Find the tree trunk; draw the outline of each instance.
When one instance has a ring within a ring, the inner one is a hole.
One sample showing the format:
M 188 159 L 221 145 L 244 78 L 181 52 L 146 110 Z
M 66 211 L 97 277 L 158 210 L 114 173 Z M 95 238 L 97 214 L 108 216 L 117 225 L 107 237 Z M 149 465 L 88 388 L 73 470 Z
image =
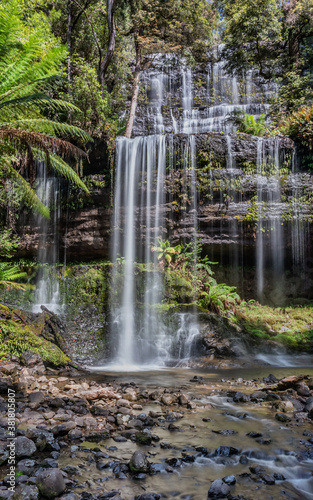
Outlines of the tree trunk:
M 141 68 L 141 51 L 138 43 L 136 43 L 136 63 L 135 70 L 133 76 L 133 82 L 132 95 L 130 111 L 126 129 L 125 134 L 125 138 L 131 138 L 134 120 L 136 111 L 138 96 L 139 88 L 139 84 Z
M 100 82 L 103 93 L 104 90 L 104 78 L 105 74 L 114 54 L 115 48 L 116 30 L 114 18 L 113 5 L 113 0 L 107 0 L 107 21 L 109 32 L 109 41 L 107 51 L 105 56 L 100 63 Z

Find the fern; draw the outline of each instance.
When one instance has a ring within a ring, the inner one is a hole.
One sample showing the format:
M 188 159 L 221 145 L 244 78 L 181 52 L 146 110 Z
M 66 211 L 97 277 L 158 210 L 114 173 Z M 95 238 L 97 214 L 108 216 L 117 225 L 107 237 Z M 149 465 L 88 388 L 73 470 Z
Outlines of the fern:
M 9 288 L 14 288 L 24 290 L 27 288 L 27 284 L 21 284 L 16 282 L 15 280 L 24 279 L 28 276 L 25 272 L 21 272 L 18 266 L 15 266 L 5 262 L 0 262 L 0 287 Z
M 85 143 L 92 140 L 90 136 L 81 129 L 66 123 L 56 121 L 47 118 L 47 111 L 61 114 L 65 112 L 79 112 L 78 108 L 70 103 L 50 97 L 44 90 L 55 83 L 59 66 L 66 54 L 64 47 L 50 41 L 47 48 L 46 34 L 41 31 L 26 27 L 21 20 L 18 3 L 16 0 L 7 0 L 4 5 L 0 5 L 0 74 L 0 158 L 8 177 L 16 183 L 23 192 L 25 202 L 44 217 L 49 217 L 49 210 L 40 201 L 31 187 L 13 167 L 22 162 L 23 166 L 29 167 L 31 184 L 35 176 L 34 159 L 40 157 L 46 164 L 68 180 L 88 192 L 87 187 L 65 160 L 71 156 L 77 160 L 87 155 L 82 149 L 72 144 L 67 140 L 73 138 L 78 142 Z M 11 163 L 14 158 L 19 161 Z

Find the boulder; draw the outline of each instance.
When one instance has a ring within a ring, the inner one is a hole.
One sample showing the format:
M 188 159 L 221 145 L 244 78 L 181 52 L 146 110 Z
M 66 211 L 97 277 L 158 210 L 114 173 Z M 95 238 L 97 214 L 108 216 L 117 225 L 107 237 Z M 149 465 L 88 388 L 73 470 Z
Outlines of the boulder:
M 40 364 L 41 365 L 42 364 L 42 360 L 39 354 L 35 353 L 31 351 L 26 351 L 20 356 L 21 363 L 28 367 L 33 367 Z
M 63 436 L 69 433 L 71 430 L 76 428 L 76 423 L 72 421 L 68 421 L 57 425 L 52 428 L 52 432 L 54 436 Z
M 209 499 L 214 498 L 214 499 L 225 498 L 228 496 L 231 490 L 230 486 L 221 479 L 216 479 L 211 485 L 211 486 L 208 492 L 208 497 Z
M 13 500 L 38 500 L 39 496 L 39 492 L 37 486 L 33 485 L 27 485 L 23 484 L 23 485 L 18 486 L 15 491 L 13 496 Z
M 31 456 L 37 451 L 36 446 L 32 440 L 24 436 L 20 436 L 16 438 L 15 443 L 15 449 L 16 457 L 19 458 L 29 457 Z
M 36 484 L 42 496 L 49 499 L 53 499 L 59 496 L 65 491 L 66 487 L 63 475 L 59 469 L 55 468 L 50 468 L 39 473 L 36 480 Z
M 130 460 L 129 465 L 130 470 L 134 473 L 141 472 L 146 472 L 148 469 L 148 463 L 147 459 L 146 454 L 141 451 L 137 450 L 133 454 Z

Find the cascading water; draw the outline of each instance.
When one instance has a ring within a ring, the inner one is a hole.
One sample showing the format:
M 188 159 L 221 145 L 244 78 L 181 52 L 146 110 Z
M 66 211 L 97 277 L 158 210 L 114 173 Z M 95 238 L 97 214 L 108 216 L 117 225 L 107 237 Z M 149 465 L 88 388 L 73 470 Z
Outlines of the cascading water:
M 280 144 L 276 137 L 265 138 L 259 137 L 257 144 L 257 216 L 256 263 L 257 293 L 259 301 L 263 303 L 264 295 L 264 275 L 266 263 L 265 260 L 265 241 L 270 249 L 271 253 L 272 283 L 271 292 L 277 301 L 281 293 L 284 256 L 284 246 L 282 229 L 281 224 L 281 201 L 279 171 L 280 161 Z M 266 170 L 269 170 L 269 179 L 266 175 Z
M 37 194 L 40 200 L 51 209 L 51 220 L 47 220 L 38 215 L 38 223 L 41 235 L 39 243 L 38 254 L 38 262 L 42 265 L 39 274 L 39 278 L 37 281 L 34 303 L 32 310 L 36 313 L 41 312 L 41 305 L 43 305 L 52 312 L 59 314 L 63 311 L 63 308 L 56 268 L 53 266 L 58 260 L 59 241 L 58 238 L 58 222 L 61 216 L 60 193 L 60 180 L 55 177 L 48 177 L 47 172 L 46 165 L 42 163 L 37 166 L 38 179 Z M 48 243 L 48 234 L 51 228 L 53 233 L 50 237 Z M 50 266 L 45 266 L 45 264 L 53 264 Z
M 115 183 L 113 252 L 112 259 L 115 263 L 111 299 L 111 313 L 112 321 L 110 350 L 112 362 L 118 366 L 130 367 L 145 364 L 164 365 L 185 356 L 188 350 L 190 323 L 178 317 L 176 326 L 165 324 L 160 312 L 163 294 L 163 276 L 158 267 L 157 253 L 150 249 L 159 246 L 159 238 L 165 240 L 175 235 L 174 241 L 193 242 L 195 252 L 199 235 L 196 163 L 198 134 L 222 132 L 226 147 L 226 176 L 221 184 L 219 212 L 223 208 L 225 219 L 221 219 L 220 231 L 222 235 L 225 220 L 229 220 L 228 211 L 236 210 L 236 203 L 242 203 L 242 195 L 236 186 L 238 171 L 236 156 L 237 135 L 233 134 L 234 124 L 229 118 L 234 111 L 245 111 L 257 118 L 266 111 L 268 99 L 275 89 L 259 85 L 253 77 L 253 72 L 249 71 L 242 80 L 227 75 L 222 62 L 210 65 L 204 80 L 195 80 L 193 71 L 184 64 L 179 64 L 175 57 L 167 56 L 142 75 L 142 84 L 145 90 L 148 101 L 143 113 L 139 111 L 134 124 L 135 139 L 118 138 Z M 272 137 L 257 138 L 256 157 L 257 213 L 258 225 L 256 233 L 256 266 L 257 296 L 262 302 L 265 288 L 265 272 L 270 261 L 274 285 L 282 273 L 284 257 L 281 221 L 282 213 L 279 174 L 279 169 L 283 156 L 280 139 Z M 173 201 L 170 190 L 165 189 L 167 175 L 177 171 L 181 187 L 180 202 L 181 210 L 179 222 L 173 220 Z M 230 235 L 233 244 L 231 261 L 233 268 L 238 269 L 241 256 L 239 252 L 239 216 L 232 216 Z M 192 338 L 196 337 L 196 316 L 192 317 Z M 278 285 L 272 294 L 278 296 L 280 291 Z M 176 134 L 181 134 L 176 141 Z

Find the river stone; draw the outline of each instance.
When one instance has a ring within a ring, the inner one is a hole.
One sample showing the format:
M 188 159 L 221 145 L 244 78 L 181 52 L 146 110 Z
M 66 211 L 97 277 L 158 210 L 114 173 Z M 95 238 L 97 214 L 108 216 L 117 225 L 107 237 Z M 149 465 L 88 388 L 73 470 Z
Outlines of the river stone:
M 156 493 L 145 493 L 141 495 L 135 497 L 134 500 L 158 500 L 162 497 L 158 494 Z
M 98 500 L 105 500 L 113 498 L 120 494 L 119 490 L 112 490 L 108 492 L 103 492 L 98 498 Z
M 1 371 L 6 375 L 8 375 L 15 374 L 17 370 L 17 365 L 16 365 L 13 363 L 6 363 L 8 364 L 3 364 L 1 367 Z
M 255 391 L 250 395 L 251 401 L 254 401 L 265 400 L 267 395 L 262 391 Z
M 39 492 L 37 486 L 33 485 L 27 485 L 23 484 L 23 485 L 18 486 L 15 491 L 13 496 L 13 500 L 37 500 L 39 497 Z
M 146 456 L 146 454 L 139 450 L 138 450 L 133 453 L 133 454 L 129 463 L 130 470 L 133 472 L 146 472 L 148 469 L 148 462 Z
M 223 478 L 222 477 L 223 482 L 229 485 L 234 485 L 236 482 L 236 477 L 234 475 L 231 475 L 227 476 Z
M 211 486 L 208 492 L 208 498 L 226 498 L 230 492 L 231 490 L 230 486 L 227 484 L 221 479 L 216 479 L 211 485 Z
M 68 421 L 61 424 L 59 424 L 52 428 L 52 432 L 54 436 L 63 436 L 67 434 L 68 434 L 69 431 L 75 428 L 76 428 L 76 423 L 72 421 Z
M 313 389 L 313 378 L 309 378 L 306 382 L 306 383 L 310 389 Z
M 0 444 L 0 465 L 1 465 L 6 462 L 9 456 L 9 452 L 6 444 Z
M 44 401 L 45 397 L 44 393 L 40 391 L 35 391 L 37 392 L 32 392 L 29 397 L 30 401 L 30 407 L 33 409 L 37 409 L 43 401 Z
M 34 460 L 25 458 L 19 461 L 17 465 L 17 472 L 21 472 L 24 474 L 28 475 L 32 474 L 35 468 L 36 463 Z
M 233 455 L 239 455 L 241 451 L 233 447 L 223 446 L 219 446 L 215 451 L 215 456 L 222 456 L 227 457 Z
M 275 418 L 277 420 L 284 423 L 289 422 L 291 421 L 291 417 L 290 417 L 287 415 L 283 413 L 276 413 Z
M 175 397 L 173 395 L 169 394 L 163 394 L 161 398 L 161 402 L 165 405 L 169 406 L 173 404 L 175 401 Z
M 9 500 L 13 499 L 13 492 L 8 490 L 9 489 L 1 490 L 0 488 L 0 500 Z
M 43 429 L 31 428 L 27 430 L 26 436 L 34 441 L 39 451 L 48 450 L 48 451 L 57 450 L 58 452 L 59 447 L 57 442 L 56 442 L 52 433 Z
M 137 393 L 133 388 L 129 387 L 128 388 L 127 387 L 123 396 L 125 401 L 126 400 L 134 402 L 137 401 Z
M 180 395 L 179 396 L 178 400 L 180 405 L 187 405 L 189 403 L 190 399 L 191 398 L 187 395 L 183 393 Z
M 144 432 L 137 432 L 136 434 L 136 438 L 135 438 L 137 443 L 143 445 L 150 445 L 152 441 L 152 436 L 150 432 L 142 431 Z
M 16 438 L 15 443 L 15 449 L 16 457 L 19 458 L 28 457 L 33 455 L 36 451 L 36 446 L 33 441 L 24 436 L 20 436 Z
M 50 468 L 39 473 L 36 480 L 36 483 L 41 495 L 49 499 L 53 499 L 61 494 L 65 491 L 66 487 L 64 479 L 62 473 L 59 469 L 55 468 Z
M 243 403 L 248 402 L 250 401 L 250 397 L 247 395 L 241 392 L 236 392 L 236 393 L 233 398 L 233 401 L 236 402 L 241 402 Z
M 263 474 L 260 476 L 263 482 L 269 485 L 273 485 L 275 484 L 275 480 L 274 477 L 268 474 Z
M 279 381 L 278 380 L 273 374 L 269 374 L 269 376 L 263 378 L 263 382 L 267 384 L 275 384 Z
M 309 397 L 311 394 L 310 390 L 306 383 L 302 382 L 296 385 L 296 390 L 298 395 L 304 397 Z
M 20 357 L 21 363 L 29 367 L 34 367 L 35 365 L 42 364 L 42 360 L 39 354 L 35 353 L 31 351 L 25 351 Z
M 306 401 L 305 407 L 305 411 L 311 412 L 309 411 L 313 410 L 313 397 L 309 397 Z

